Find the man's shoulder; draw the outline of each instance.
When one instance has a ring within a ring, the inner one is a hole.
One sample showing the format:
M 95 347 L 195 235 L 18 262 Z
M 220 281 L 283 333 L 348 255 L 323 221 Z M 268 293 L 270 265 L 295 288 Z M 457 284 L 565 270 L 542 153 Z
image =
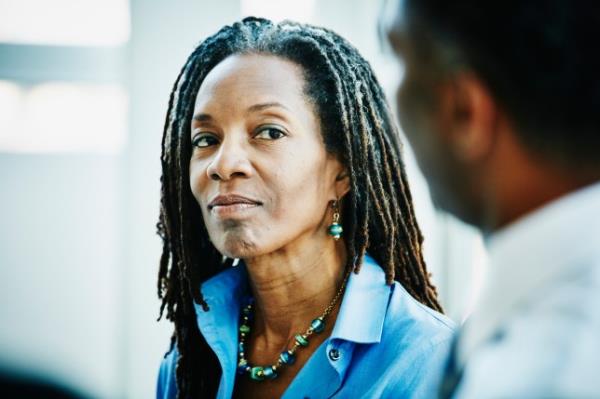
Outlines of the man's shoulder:
M 526 295 L 522 305 L 518 307 L 514 313 L 514 321 L 534 324 L 544 319 L 549 318 L 556 322 L 563 322 L 567 328 L 573 327 L 575 323 L 579 323 L 595 319 L 600 321 L 600 314 L 597 310 L 600 305 L 600 250 L 597 256 L 581 257 L 567 269 L 560 279 L 555 279 L 542 286 L 534 288 L 530 294 Z
M 592 397 L 600 392 L 600 381 L 596 374 L 600 367 L 600 311 L 600 267 L 585 268 L 585 272 L 564 280 L 531 295 L 501 323 L 482 345 L 469 356 L 458 396 L 467 398 L 515 396 L 524 397 Z M 599 261 L 590 259 L 597 267 Z M 502 382 L 510 381 L 509 385 Z

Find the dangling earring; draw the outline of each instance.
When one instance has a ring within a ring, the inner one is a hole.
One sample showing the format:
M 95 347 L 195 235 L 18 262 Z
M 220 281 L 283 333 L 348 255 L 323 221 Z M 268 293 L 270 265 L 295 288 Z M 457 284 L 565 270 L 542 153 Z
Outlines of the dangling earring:
M 341 237 L 343 230 L 342 226 L 338 223 L 340 215 L 339 216 L 338 202 L 337 200 L 332 202 L 332 207 L 334 211 L 332 224 L 329 226 L 328 231 L 329 235 L 330 235 L 335 239 L 333 240 L 337 240 Z

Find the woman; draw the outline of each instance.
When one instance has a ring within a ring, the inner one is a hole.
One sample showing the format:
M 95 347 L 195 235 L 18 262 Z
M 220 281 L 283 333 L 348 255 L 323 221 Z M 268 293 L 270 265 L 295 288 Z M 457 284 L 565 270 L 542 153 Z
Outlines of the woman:
M 423 261 L 420 235 L 402 163 L 397 133 L 381 89 L 368 64 L 351 45 L 329 30 L 287 22 L 275 24 L 263 19 L 249 18 L 223 29 L 200 44 L 185 63 L 171 94 L 162 147 L 162 196 L 159 232 L 164 242 L 159 275 L 159 294 L 168 319 L 176 324 L 171 349 L 161 364 L 157 396 L 161 398 L 216 397 L 262 398 L 273 397 L 426 397 L 434 394 L 451 334 L 451 324 L 443 315 Z

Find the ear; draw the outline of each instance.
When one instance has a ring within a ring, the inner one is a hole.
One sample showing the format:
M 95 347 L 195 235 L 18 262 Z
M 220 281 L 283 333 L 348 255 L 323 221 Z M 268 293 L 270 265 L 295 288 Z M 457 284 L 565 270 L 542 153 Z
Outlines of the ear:
M 478 77 L 471 73 L 459 72 L 452 77 L 442 88 L 441 121 L 446 127 L 442 130 L 447 132 L 447 138 L 449 147 L 456 157 L 467 163 L 476 163 L 486 158 L 492 151 L 496 140 L 499 109 L 487 87 Z
M 330 195 L 332 196 L 331 200 L 341 200 L 350 190 L 350 178 L 349 171 L 335 154 L 329 153 L 327 155 L 327 179 L 331 179 L 329 185 Z
M 335 184 L 336 197 L 341 200 L 350 190 L 350 177 L 348 171 L 344 167 L 336 177 Z

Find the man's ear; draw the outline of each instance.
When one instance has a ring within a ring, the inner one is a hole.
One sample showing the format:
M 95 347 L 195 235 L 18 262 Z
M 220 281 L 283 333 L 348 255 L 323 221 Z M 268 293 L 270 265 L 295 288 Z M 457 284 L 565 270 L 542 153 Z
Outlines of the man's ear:
M 486 158 L 491 152 L 496 140 L 499 109 L 487 87 L 478 77 L 471 73 L 460 72 L 453 75 L 447 82 L 442 85 L 441 123 L 445 125 L 441 130 L 446 132 L 449 149 L 457 158 L 467 163 L 476 163 Z

